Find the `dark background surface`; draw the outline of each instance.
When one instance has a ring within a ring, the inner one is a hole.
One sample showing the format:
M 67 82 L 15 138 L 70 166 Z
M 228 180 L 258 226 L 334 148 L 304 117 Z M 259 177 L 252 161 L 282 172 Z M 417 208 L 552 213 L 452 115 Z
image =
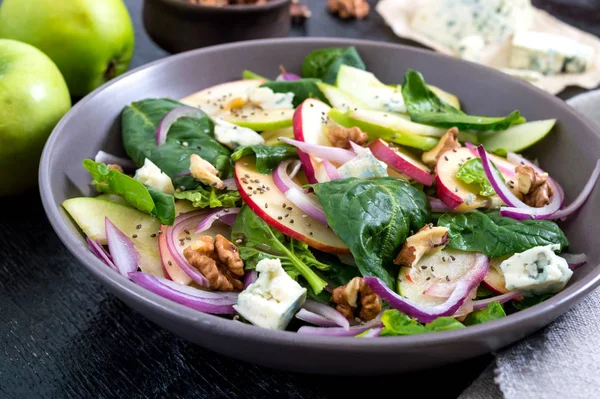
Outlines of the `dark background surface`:
M 21 196 L 0 199 L 0 335 L 0 398 L 139 398 L 143 397 L 198 398 L 235 398 L 258 397 L 320 398 L 374 396 L 381 389 L 390 388 L 400 395 L 409 387 L 416 387 L 429 397 L 456 398 L 492 360 L 491 354 L 434 370 L 381 377 L 358 378 L 306 375 L 284 372 L 256 366 L 230 359 L 190 344 L 149 322 L 111 295 L 87 273 L 65 248 L 52 230 L 44 214 L 37 190 Z M 349 37 L 407 43 L 397 38 L 373 10 L 365 21 L 341 21 L 324 12 L 325 0 L 307 0 L 314 14 L 304 27 L 294 27 L 291 36 L 314 36 Z M 600 36 L 600 0 L 533 0 L 535 4 L 571 24 Z M 136 51 L 132 68 L 168 55 L 152 43 L 145 33 L 141 21 L 141 0 L 126 0 L 136 27 Z M 566 98 L 583 90 L 570 88 L 559 96 Z M 370 367 L 365 363 L 356 367 Z

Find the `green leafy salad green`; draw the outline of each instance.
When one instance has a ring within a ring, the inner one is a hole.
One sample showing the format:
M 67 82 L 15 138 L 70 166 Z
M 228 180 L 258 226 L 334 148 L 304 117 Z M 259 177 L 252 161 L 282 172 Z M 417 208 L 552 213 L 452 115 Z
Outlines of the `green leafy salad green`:
M 427 83 L 422 73 L 396 65 L 397 75 L 369 62 L 368 67 L 355 47 L 315 49 L 296 65 L 282 65 L 281 70 L 244 70 L 241 80 L 221 83 L 178 99 L 163 98 L 141 99 L 126 106 L 121 115 L 121 138 L 129 160 L 105 155 L 82 161 L 96 195 L 69 199 L 62 204 L 87 236 L 92 252 L 114 271 L 152 291 L 198 311 L 218 314 L 263 328 L 296 330 L 300 334 L 370 338 L 447 332 L 501 319 L 512 313 L 539 304 L 565 288 L 575 268 L 585 256 L 568 254 L 569 241 L 558 223 L 586 200 L 565 208 L 562 189 L 552 177 L 512 150 L 516 136 L 520 150 L 530 147 L 550 132 L 554 123 L 527 122 L 518 109 L 505 116 L 478 115 L 477 104 L 461 104 L 459 95 Z M 494 156 L 473 142 L 494 142 Z M 388 71 L 386 82 L 371 72 Z

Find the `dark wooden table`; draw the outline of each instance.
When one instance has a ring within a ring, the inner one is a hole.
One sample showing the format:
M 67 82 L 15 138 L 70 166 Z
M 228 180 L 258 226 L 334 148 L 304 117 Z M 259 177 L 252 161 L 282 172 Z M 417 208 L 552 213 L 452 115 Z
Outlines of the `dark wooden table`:
M 438 369 L 392 376 L 369 378 L 328 377 L 290 373 L 264 368 L 230 359 L 190 344 L 151 323 L 116 299 L 97 283 L 69 253 L 52 230 L 44 214 L 37 190 L 17 197 L 0 199 L 0 398 L 140 398 L 145 397 L 194 398 L 257 398 L 270 397 L 315 398 L 371 396 L 381 388 L 396 390 L 399 397 L 406 391 L 406 387 L 416 387 L 431 397 L 454 398 L 475 379 L 493 358 L 489 355 Z M 339 36 L 407 43 L 395 37 L 374 11 L 365 21 L 340 21 L 323 12 L 325 0 L 308 0 L 314 16 L 303 28 L 293 28 L 292 36 Z M 600 36 L 600 0 L 540 0 L 535 3 L 570 23 Z M 168 55 L 148 40 L 141 23 L 141 0 L 126 0 L 136 27 L 136 52 L 132 68 Z M 566 98 L 582 90 L 569 89 L 560 96 Z

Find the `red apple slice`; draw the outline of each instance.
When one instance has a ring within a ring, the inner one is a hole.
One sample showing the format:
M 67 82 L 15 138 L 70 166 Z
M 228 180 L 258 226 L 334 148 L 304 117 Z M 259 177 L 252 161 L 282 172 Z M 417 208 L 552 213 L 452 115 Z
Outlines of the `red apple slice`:
M 254 158 L 250 157 L 244 157 L 235 163 L 235 178 L 243 201 L 262 219 L 271 226 L 285 234 L 323 252 L 342 254 L 350 252 L 347 246 L 337 237 L 333 231 L 315 219 L 307 215 L 289 201 L 285 195 L 279 191 L 275 185 L 271 174 L 266 175 L 260 173 L 256 170 Z
M 504 294 L 510 292 L 506 288 L 505 284 L 505 280 L 499 266 L 503 259 L 494 258 L 490 260 L 490 267 L 486 276 L 482 282 L 493 292 L 499 295 Z
M 324 146 L 331 146 L 325 127 L 327 126 L 328 120 L 328 114 L 331 109 L 328 105 L 318 100 L 310 98 L 299 105 L 294 114 L 293 121 L 294 136 L 296 140 Z M 308 181 L 312 184 L 329 180 L 319 159 L 298 150 L 299 157 L 303 165 L 303 169 Z
M 441 200 L 451 209 L 459 211 L 470 210 L 488 206 L 493 203 L 493 197 L 484 197 L 479 195 L 476 186 L 469 185 L 456 178 L 456 174 L 461 165 L 468 160 L 475 157 L 467 147 L 462 147 L 445 152 L 439 159 L 436 166 L 436 184 L 437 196 Z
M 384 141 L 378 138 L 371 143 L 369 147 L 374 156 L 399 172 L 404 174 L 427 186 L 431 186 L 434 179 L 429 168 L 418 160 L 409 152 L 401 148 L 392 148 Z

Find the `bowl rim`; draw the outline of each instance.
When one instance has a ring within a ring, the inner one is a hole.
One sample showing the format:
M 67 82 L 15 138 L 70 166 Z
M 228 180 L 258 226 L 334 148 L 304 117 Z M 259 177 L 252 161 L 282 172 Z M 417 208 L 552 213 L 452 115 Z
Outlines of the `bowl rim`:
M 594 269 L 584 278 L 542 303 L 496 320 L 462 329 L 409 336 L 385 337 L 385 339 L 359 340 L 348 337 L 314 336 L 288 331 L 270 330 L 243 323 L 238 323 L 222 317 L 193 310 L 148 291 L 107 267 L 91 253 L 83 241 L 68 228 L 60 210 L 61 204 L 56 205 L 50 183 L 52 152 L 65 125 L 76 115 L 79 108 L 92 101 L 106 88 L 134 74 L 150 70 L 157 65 L 178 62 L 197 55 L 250 46 L 266 46 L 279 43 L 293 45 L 297 43 L 309 43 L 326 46 L 339 46 L 358 45 L 381 48 L 385 50 L 413 53 L 426 53 L 433 61 L 437 58 L 452 58 L 457 64 L 468 63 L 474 68 L 491 69 L 486 67 L 425 49 L 393 43 L 367 40 L 318 37 L 305 38 L 284 38 L 252 40 L 225 44 L 192 50 L 160 59 L 134 69 L 101 86 L 78 102 L 61 120 L 51 134 L 44 148 L 39 169 L 39 188 L 44 210 L 54 230 L 68 249 L 90 272 L 119 297 L 126 296 L 137 305 L 161 313 L 166 318 L 175 319 L 200 329 L 209 329 L 211 333 L 227 337 L 248 339 L 257 344 L 291 346 L 332 351 L 352 351 L 356 353 L 372 353 L 396 351 L 408 348 L 415 349 L 433 345 L 445 345 L 457 342 L 475 342 L 478 337 L 509 330 L 514 326 L 532 319 L 553 319 L 551 312 L 557 308 L 569 308 L 600 284 L 600 267 L 588 265 Z M 598 136 L 600 132 L 593 122 L 557 97 L 551 95 L 529 83 L 497 71 L 489 71 L 498 74 L 498 79 L 512 80 L 529 90 L 536 91 L 579 120 Z
M 206 11 L 226 13 L 238 13 L 259 12 L 266 11 L 281 7 L 283 5 L 291 2 L 293 0 L 270 0 L 263 4 L 258 5 L 250 4 L 245 4 L 222 6 L 214 6 L 190 3 L 185 0 L 153 0 L 161 2 L 170 6 L 175 7 L 183 11 L 198 11 L 196 12 Z

